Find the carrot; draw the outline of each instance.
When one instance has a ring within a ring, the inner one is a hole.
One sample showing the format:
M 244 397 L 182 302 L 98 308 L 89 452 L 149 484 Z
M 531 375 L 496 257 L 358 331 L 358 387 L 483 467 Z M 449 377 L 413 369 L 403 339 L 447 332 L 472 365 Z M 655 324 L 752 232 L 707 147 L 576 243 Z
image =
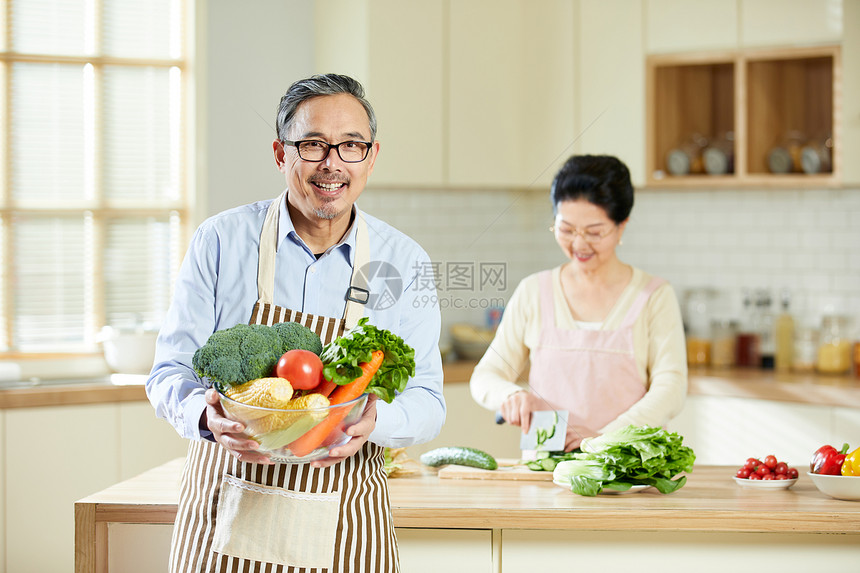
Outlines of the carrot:
M 322 444 L 329 435 L 348 413 L 350 409 L 342 408 L 334 411 L 325 419 L 288 446 L 293 455 L 303 457 L 309 454 Z M 380 367 L 384 358 L 384 352 L 377 350 L 372 353 L 371 361 L 360 364 L 362 374 L 350 383 L 338 387 L 330 394 L 330 402 L 332 406 L 345 403 L 361 396 Z
M 313 392 L 329 397 L 334 390 L 337 386 L 336 382 L 325 380 L 327 379 L 323 378 L 320 384 Z

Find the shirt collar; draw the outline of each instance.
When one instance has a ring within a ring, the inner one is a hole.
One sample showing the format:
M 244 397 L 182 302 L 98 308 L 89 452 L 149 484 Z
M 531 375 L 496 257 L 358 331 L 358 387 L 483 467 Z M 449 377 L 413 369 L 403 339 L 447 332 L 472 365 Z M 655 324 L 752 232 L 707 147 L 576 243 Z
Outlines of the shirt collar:
M 277 243 L 279 247 L 283 242 L 287 238 L 303 248 L 313 257 L 316 253 L 311 253 L 309 248 L 299 236 L 296 231 L 287 207 L 287 197 L 285 196 L 279 207 L 279 213 L 278 236 Z M 357 229 L 357 221 L 360 211 L 355 203 L 352 208 L 353 217 L 352 224 L 347 232 L 340 241 L 328 249 L 327 252 L 333 251 L 337 251 L 342 254 L 346 261 L 352 264 L 356 241 Z

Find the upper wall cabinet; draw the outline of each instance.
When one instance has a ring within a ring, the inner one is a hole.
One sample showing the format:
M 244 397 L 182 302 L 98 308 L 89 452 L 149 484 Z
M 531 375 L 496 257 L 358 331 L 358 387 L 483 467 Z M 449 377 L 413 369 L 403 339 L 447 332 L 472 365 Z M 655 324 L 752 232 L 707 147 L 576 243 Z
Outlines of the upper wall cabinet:
M 449 182 L 452 186 L 475 187 L 518 187 L 547 186 L 559 165 L 570 152 L 575 137 L 574 114 L 574 56 L 575 20 L 573 4 L 564 0 L 543 0 L 538 10 L 535 3 L 518 0 L 457 0 L 449 3 L 449 41 L 448 46 L 449 88 L 448 148 Z
M 739 42 L 738 19 L 738 0 L 697 0 L 693 2 L 686 0 L 648 0 L 645 4 L 645 43 L 647 53 L 672 53 L 737 48 Z
M 319 72 L 335 71 L 353 75 L 363 83 L 377 116 L 378 124 L 377 138 L 381 147 L 372 178 L 373 185 L 441 186 L 445 181 L 447 148 L 445 119 L 446 115 L 445 24 L 444 3 L 437 1 L 417 3 L 394 0 L 374 0 L 370 3 L 350 0 L 319 0 L 314 3 L 317 27 L 316 34 L 316 67 Z
M 646 152 L 648 183 L 655 185 L 711 186 L 764 185 L 795 186 L 834 186 L 839 184 L 841 150 L 839 128 L 841 52 L 839 46 L 648 57 L 647 100 L 648 116 Z
M 843 10 L 857 0 L 740 0 L 738 4 L 740 28 L 740 43 L 742 47 L 789 46 L 838 43 L 843 37 Z

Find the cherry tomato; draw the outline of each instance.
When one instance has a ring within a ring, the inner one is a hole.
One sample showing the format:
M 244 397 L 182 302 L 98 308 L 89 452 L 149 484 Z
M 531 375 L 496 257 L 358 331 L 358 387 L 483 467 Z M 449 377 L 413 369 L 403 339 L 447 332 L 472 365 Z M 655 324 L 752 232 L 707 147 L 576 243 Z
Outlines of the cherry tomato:
M 751 457 L 747 459 L 743 467 L 750 470 L 754 470 L 758 466 L 762 465 L 762 462 L 756 458 Z
M 789 467 L 786 475 L 788 479 L 797 479 L 799 475 L 799 473 L 797 469 L 792 467 Z
M 771 473 L 769 473 L 764 475 L 760 478 L 763 480 L 772 480 L 776 479 L 776 478 L 775 474 Z
M 788 468 L 787 463 L 781 461 L 777 463 L 773 470 L 775 474 L 782 475 L 787 474 L 788 470 Z
M 774 479 L 779 480 L 786 480 L 788 479 L 787 475 L 783 474 L 770 474 L 775 476 Z
M 750 474 L 751 473 L 749 469 L 745 468 L 740 468 L 737 472 L 736 477 L 744 479 L 749 478 Z
M 323 365 L 319 356 L 313 352 L 301 349 L 294 349 L 283 354 L 275 367 L 276 376 L 287 379 L 295 390 L 306 390 L 316 388 L 322 380 Z
M 749 477 L 750 480 L 761 480 L 762 478 L 762 476 L 757 473 L 751 473 Z
M 756 473 L 760 476 L 764 477 L 762 476 L 768 475 L 771 473 L 770 468 L 769 469 L 766 465 L 762 465 L 757 468 Z
M 773 455 L 767 455 L 763 461 L 764 465 L 768 467 L 768 468 L 772 470 L 776 467 L 778 462 L 777 458 Z

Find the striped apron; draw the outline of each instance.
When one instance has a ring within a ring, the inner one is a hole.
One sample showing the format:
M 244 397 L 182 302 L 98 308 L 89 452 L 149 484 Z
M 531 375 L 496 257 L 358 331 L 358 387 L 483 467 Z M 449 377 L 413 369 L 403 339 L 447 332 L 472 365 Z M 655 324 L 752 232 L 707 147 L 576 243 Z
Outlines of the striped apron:
M 354 456 L 320 470 L 307 464 L 282 464 L 264 465 L 238 461 L 218 444 L 205 440 L 191 441 L 181 482 L 180 497 L 170 553 L 170 573 L 234 572 L 320 573 L 399 572 L 399 562 L 381 446 L 368 442 Z M 258 274 L 258 299 L 249 322 L 255 325 L 294 321 L 310 327 L 326 344 L 357 323 L 367 299 L 367 283 L 358 271 L 369 259 L 366 221 L 358 214 L 354 270 L 343 319 L 317 317 L 273 305 L 275 255 L 277 246 L 279 207 L 286 198 L 286 191 L 269 206 L 261 234 Z

